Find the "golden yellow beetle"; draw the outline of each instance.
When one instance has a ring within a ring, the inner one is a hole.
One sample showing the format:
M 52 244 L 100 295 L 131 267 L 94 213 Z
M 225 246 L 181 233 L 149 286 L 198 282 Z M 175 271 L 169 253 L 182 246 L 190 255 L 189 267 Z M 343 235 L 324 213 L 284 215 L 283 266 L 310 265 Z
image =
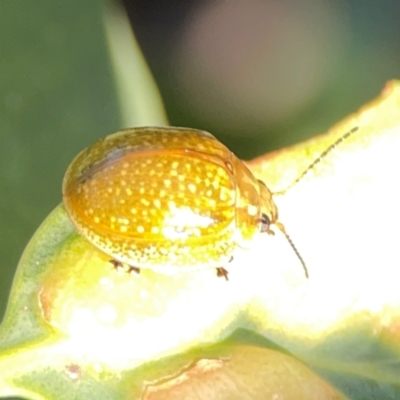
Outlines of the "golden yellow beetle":
M 218 275 L 227 278 L 226 267 L 232 259 L 235 249 L 250 240 L 259 232 L 273 233 L 269 225 L 274 224 L 283 232 L 302 263 L 307 277 L 307 270 L 303 261 L 278 219 L 278 212 L 270 191 L 263 182 L 257 180 L 243 163 L 210 133 L 194 129 L 169 127 L 142 127 L 121 131 L 107 136 L 81 152 L 73 161 L 67 170 L 63 184 L 63 197 L 66 210 L 77 229 L 87 240 L 111 257 L 115 264 L 125 263 L 133 270 L 147 268 L 160 271 L 181 268 L 216 268 Z M 309 168 L 315 165 L 319 158 Z

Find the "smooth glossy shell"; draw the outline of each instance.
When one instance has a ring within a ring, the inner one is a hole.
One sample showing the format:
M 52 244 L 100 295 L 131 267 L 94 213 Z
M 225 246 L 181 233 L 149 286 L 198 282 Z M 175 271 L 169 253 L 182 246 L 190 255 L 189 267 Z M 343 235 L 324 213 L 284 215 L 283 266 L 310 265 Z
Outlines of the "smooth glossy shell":
M 83 151 L 73 160 L 66 173 L 63 185 L 64 204 L 71 219 L 82 235 L 112 258 L 136 267 L 159 269 L 170 267 L 223 267 L 228 263 L 236 246 L 252 237 L 259 229 L 259 220 L 262 212 L 266 212 L 272 221 L 276 219 L 276 209 L 272 202 L 269 190 L 265 192 L 243 163 L 209 133 L 192 129 L 151 127 L 123 130 L 98 141 Z

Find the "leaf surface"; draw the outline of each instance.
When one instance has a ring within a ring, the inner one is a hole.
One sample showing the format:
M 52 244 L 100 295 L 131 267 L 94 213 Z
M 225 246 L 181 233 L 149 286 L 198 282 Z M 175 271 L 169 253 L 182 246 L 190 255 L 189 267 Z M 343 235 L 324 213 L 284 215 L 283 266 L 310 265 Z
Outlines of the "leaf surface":
M 33 399 L 114 399 L 201 398 L 217 399 L 300 398 L 309 398 L 310 387 L 322 398 L 382 399 L 399 397 L 399 308 L 397 228 L 400 222 L 397 173 L 400 169 L 397 151 L 400 147 L 400 84 L 390 81 L 379 98 L 334 127 L 325 135 L 248 163 L 253 172 L 273 190 L 278 191 L 291 183 L 302 171 L 337 139 L 355 126 L 359 130 L 329 153 L 299 183 L 282 195 L 275 196 L 281 219 L 307 264 L 311 278 L 305 279 L 300 263 L 283 235 L 257 235 L 249 249 L 239 249 L 229 269 L 229 282 L 216 278 L 213 270 L 190 271 L 168 276 L 146 270 L 135 276 L 116 272 L 105 255 L 97 250 L 76 233 L 62 206 L 58 207 L 41 226 L 26 249 L 17 271 L 5 318 L 0 329 L 0 395 L 24 395 Z

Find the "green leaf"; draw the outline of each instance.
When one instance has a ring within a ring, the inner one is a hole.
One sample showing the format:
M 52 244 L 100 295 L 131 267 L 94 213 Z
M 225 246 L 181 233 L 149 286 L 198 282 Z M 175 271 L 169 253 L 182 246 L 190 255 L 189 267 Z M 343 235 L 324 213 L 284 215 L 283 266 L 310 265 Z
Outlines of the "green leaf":
M 23 395 L 33 399 L 85 399 L 89 397 L 109 399 L 208 398 L 265 399 L 273 394 L 287 398 L 310 398 L 310 391 L 322 398 L 378 399 L 399 397 L 399 296 L 397 275 L 399 258 L 395 233 L 399 217 L 397 209 L 400 200 L 396 184 L 399 165 L 397 153 L 400 143 L 400 83 L 392 82 L 385 89 L 381 97 L 332 129 L 328 134 L 249 164 L 255 174 L 277 188 L 286 181 L 294 168 L 319 154 L 350 128 L 358 126 L 358 132 L 327 156 L 297 185 L 282 196 L 276 196 L 281 220 L 291 233 L 308 266 L 310 278 L 305 280 L 301 266 L 283 236 L 258 235 L 248 249 L 239 249 L 229 267 L 229 281 L 216 278 L 213 270 L 186 271 L 170 275 L 144 270 L 138 275 L 115 271 L 107 257 L 76 233 L 63 207 L 59 206 L 41 226 L 24 253 L 17 271 L 6 315 L 0 329 L 0 395 Z M 380 231 L 372 229 L 374 220 Z M 377 207 L 383 198 L 385 207 Z
M 16 275 L 6 315 L 0 330 L 0 369 L 2 373 L 0 383 L 0 395 L 23 395 L 33 399 L 84 399 L 88 398 L 121 399 L 138 398 L 143 391 L 158 393 L 167 390 L 170 385 L 149 384 L 169 377 L 174 384 L 180 373 L 187 380 L 193 367 L 196 374 L 206 372 L 211 384 L 204 380 L 205 389 L 221 376 L 231 379 L 229 392 L 235 391 L 236 378 L 232 379 L 232 368 L 254 386 L 254 368 L 264 356 L 270 358 L 266 373 L 282 363 L 287 372 L 280 375 L 280 380 L 293 378 L 292 374 L 304 376 L 298 383 L 286 388 L 288 391 L 309 390 L 310 386 L 304 386 L 303 381 L 311 382 L 323 393 L 334 393 L 333 389 L 292 358 L 260 349 L 240 346 L 237 339 L 230 340 L 230 345 L 221 344 L 207 349 L 204 345 L 222 340 L 230 330 L 241 323 L 234 315 L 239 308 L 237 291 L 239 282 L 229 284 L 215 277 L 214 271 L 204 271 L 197 273 L 183 273 L 178 276 L 167 276 L 143 270 L 140 276 L 133 276 L 115 271 L 104 254 L 100 253 L 75 232 L 63 208 L 59 206 L 47 219 L 32 239 L 23 256 Z M 240 373 L 232 360 L 238 352 L 249 361 L 249 366 Z M 204 368 L 204 362 L 219 366 L 217 376 L 209 376 L 210 368 Z M 255 340 L 250 333 L 245 340 L 249 343 Z M 269 393 L 274 387 L 260 385 Z M 217 385 L 218 392 L 226 387 Z M 220 300 L 221 290 L 226 300 Z

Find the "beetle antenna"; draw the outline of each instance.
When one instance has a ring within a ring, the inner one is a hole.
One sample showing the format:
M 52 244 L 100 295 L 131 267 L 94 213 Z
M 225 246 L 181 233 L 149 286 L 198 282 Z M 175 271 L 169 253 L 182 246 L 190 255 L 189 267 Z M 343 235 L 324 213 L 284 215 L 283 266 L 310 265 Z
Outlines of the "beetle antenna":
M 298 183 L 317 165 L 333 150 L 339 145 L 353 135 L 360 128 L 356 126 L 346 133 L 340 137 L 334 142 L 324 151 L 304 170 L 289 186 L 282 190 L 272 193 L 275 195 L 281 195 L 285 194 L 288 190 L 292 188 Z
M 283 234 L 289 243 L 295 253 L 301 264 L 304 270 L 306 278 L 308 279 L 309 277 L 308 270 L 304 260 L 300 254 L 297 248 L 281 223 L 277 222 L 273 223 Z

